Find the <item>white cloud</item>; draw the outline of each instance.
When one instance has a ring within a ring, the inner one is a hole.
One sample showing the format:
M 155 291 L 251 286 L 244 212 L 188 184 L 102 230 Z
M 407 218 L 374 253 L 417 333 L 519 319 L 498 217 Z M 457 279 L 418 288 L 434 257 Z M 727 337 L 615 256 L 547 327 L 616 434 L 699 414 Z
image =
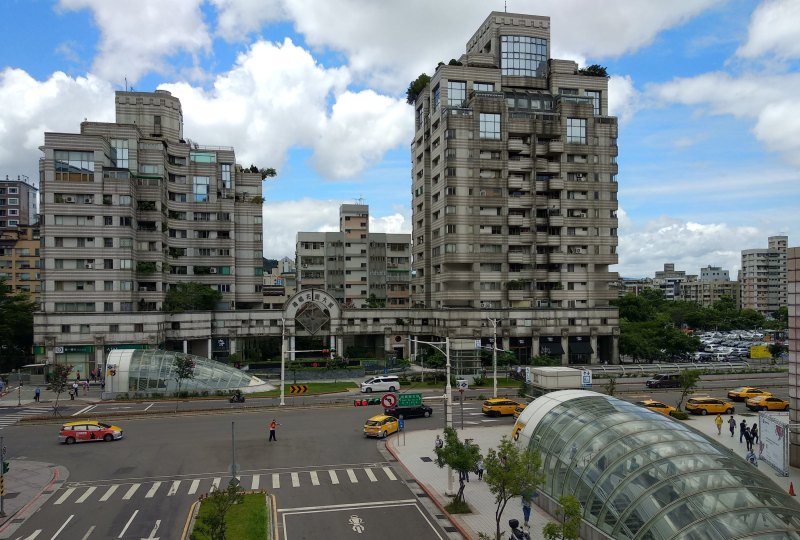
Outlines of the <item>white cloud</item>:
M 217 28 L 217 33 L 228 41 L 244 41 L 249 33 L 258 31 L 264 23 L 283 19 L 286 15 L 283 9 L 281 0 L 210 0 L 216 7 L 218 11 Z
M 370 216 L 369 221 L 370 221 L 369 228 L 370 232 L 396 234 L 411 234 L 411 224 L 402 213 L 396 213 L 388 216 L 378 217 Z
M 609 80 L 609 87 L 608 106 L 610 115 L 619 117 L 621 123 L 625 123 L 631 119 L 640 106 L 639 102 L 640 96 L 639 92 L 635 88 L 631 76 L 612 76 Z
M 95 75 L 121 86 L 126 76 L 129 83 L 137 81 L 149 72 L 170 73 L 170 68 L 166 60 L 169 56 L 179 53 L 187 53 L 193 57 L 202 52 L 209 52 L 212 44 L 200 7 L 202 0 L 138 0 L 134 2 L 111 2 L 104 0 L 60 0 L 59 8 L 66 11 L 90 9 L 100 30 L 99 50 L 92 70 Z
M 747 42 L 737 50 L 737 54 L 743 57 L 754 58 L 772 54 L 782 59 L 800 58 L 800 35 L 797 30 L 800 23 L 800 3 L 796 0 L 772 0 L 764 2 L 756 8 L 752 15 L 748 30 Z
M 93 76 L 72 78 L 58 71 L 45 81 L 37 81 L 21 70 L 8 68 L 0 72 L 0 102 L 7 105 L 0 108 L 0 162 L 8 175 L 26 174 L 31 180 L 38 179 L 37 162 L 39 155 L 38 147 L 42 145 L 44 132 L 75 132 L 88 113 L 96 121 L 114 121 L 114 97 L 111 85 Z

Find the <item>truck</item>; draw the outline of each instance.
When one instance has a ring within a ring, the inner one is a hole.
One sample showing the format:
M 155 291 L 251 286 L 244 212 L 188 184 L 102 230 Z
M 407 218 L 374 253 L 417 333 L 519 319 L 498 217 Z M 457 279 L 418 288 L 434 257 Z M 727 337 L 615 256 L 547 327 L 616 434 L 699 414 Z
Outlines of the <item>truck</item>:
M 585 389 L 591 387 L 591 371 L 559 366 L 551 366 L 547 367 L 530 367 L 526 368 L 526 380 L 531 388 L 531 393 L 535 396 L 542 395 L 553 391 L 571 389 Z

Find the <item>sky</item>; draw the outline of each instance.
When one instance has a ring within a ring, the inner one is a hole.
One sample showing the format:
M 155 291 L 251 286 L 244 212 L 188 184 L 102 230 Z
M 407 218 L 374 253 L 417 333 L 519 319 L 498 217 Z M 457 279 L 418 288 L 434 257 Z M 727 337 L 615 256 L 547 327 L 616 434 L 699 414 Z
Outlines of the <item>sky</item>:
M 370 206 L 371 232 L 411 232 L 411 161 L 409 149 L 413 136 L 413 108 L 404 101 L 407 87 L 418 76 L 464 53 L 467 41 L 492 10 L 551 17 L 551 57 L 608 67 L 610 115 L 619 116 L 619 264 L 612 268 L 623 277 L 651 277 L 668 262 L 692 275 L 709 265 L 729 270 L 733 279 L 740 267 L 740 250 L 766 248 L 769 235 L 789 235 L 789 246 L 800 245 L 800 11 L 800 0 L 602 0 L 153 0 L 0 0 L 0 178 L 25 175 L 35 182 L 44 131 L 78 133 L 81 120 L 114 122 L 114 91 L 166 89 L 182 101 L 185 136 L 204 145 L 234 146 L 239 164 L 276 168 L 278 176 L 264 184 L 264 257 L 293 257 L 296 232 L 338 230 L 338 205 L 360 201 Z

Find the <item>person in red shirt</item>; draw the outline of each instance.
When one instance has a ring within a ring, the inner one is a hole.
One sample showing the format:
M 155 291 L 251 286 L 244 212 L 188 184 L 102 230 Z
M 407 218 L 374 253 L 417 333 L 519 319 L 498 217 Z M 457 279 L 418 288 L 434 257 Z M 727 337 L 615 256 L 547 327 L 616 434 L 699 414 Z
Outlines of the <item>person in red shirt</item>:
M 268 442 L 271 441 L 276 441 L 276 432 L 277 426 L 281 425 L 274 419 L 270 422 L 269 427 L 269 437 Z

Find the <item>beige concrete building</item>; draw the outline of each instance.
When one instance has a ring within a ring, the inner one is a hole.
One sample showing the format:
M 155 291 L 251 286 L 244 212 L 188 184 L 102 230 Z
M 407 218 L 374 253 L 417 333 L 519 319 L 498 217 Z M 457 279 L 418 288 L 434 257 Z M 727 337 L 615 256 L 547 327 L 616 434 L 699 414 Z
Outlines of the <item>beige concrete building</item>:
M 299 291 L 310 289 L 324 289 L 346 307 L 366 307 L 368 298 L 372 295 L 387 308 L 408 308 L 409 298 L 411 236 L 406 234 L 370 233 L 369 228 L 369 217 L 368 206 L 363 204 L 341 204 L 340 209 L 340 232 L 297 232 L 296 248 L 297 286 Z
M 787 280 L 786 275 L 787 269 L 786 254 L 788 242 L 788 236 L 773 236 L 768 238 L 768 249 L 750 249 L 741 251 L 741 267 L 739 279 L 741 286 L 741 308 L 746 309 L 753 309 L 769 317 L 781 307 L 787 305 Z
M 18 225 L 7 228 L 0 229 L 0 278 L 11 288 L 12 292 L 26 292 L 31 294 L 34 300 L 38 301 L 41 287 L 40 278 L 40 230 L 38 225 Z
M 278 265 L 269 272 L 264 274 L 264 285 L 263 292 L 264 300 L 263 309 L 281 309 L 287 300 L 297 292 L 295 260 L 285 257 L 278 261 Z
M 0 179 L 0 228 L 13 227 L 20 225 L 34 225 L 38 223 L 38 188 L 31 183 L 27 177 L 23 175 L 13 179 L 7 175 L 4 180 Z

